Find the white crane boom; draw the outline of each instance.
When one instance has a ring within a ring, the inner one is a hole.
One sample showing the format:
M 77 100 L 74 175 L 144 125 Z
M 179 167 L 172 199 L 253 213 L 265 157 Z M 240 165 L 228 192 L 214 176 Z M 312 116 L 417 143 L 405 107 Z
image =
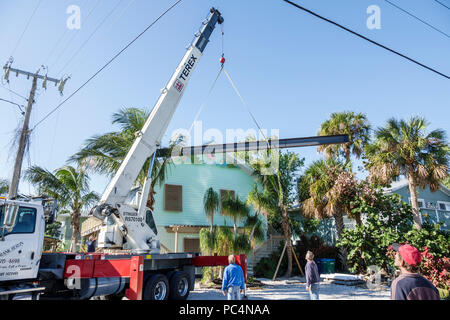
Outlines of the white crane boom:
M 161 90 L 161 95 L 150 115 L 124 160 L 103 194 L 99 205 L 91 211 L 93 215 L 103 220 L 106 224 L 101 230 L 98 243 L 100 247 L 121 247 L 137 251 L 159 251 L 159 243 L 155 234 L 145 222 L 145 218 L 143 214 L 145 208 L 138 211 L 125 204 L 131 189 L 135 183 L 139 173 L 147 159 L 155 153 L 179 103 L 194 70 L 203 54 L 204 50 L 217 23 L 221 24 L 224 20 L 220 12 L 216 9 L 212 8 L 208 19 L 203 23 L 203 27 L 190 46 L 165 88 Z M 113 220 L 105 219 L 110 216 Z

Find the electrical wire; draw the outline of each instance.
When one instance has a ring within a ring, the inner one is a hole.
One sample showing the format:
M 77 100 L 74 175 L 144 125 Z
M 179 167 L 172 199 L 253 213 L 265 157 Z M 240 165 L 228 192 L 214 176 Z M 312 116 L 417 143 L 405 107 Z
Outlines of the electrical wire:
M 123 10 L 122 11 L 119 15 L 111 24 L 109 28 L 108 28 L 106 33 L 109 34 L 112 29 L 123 16 L 129 9 L 135 1 L 136 0 L 130 0 L 130 1 L 127 7 Z
M 67 33 L 68 33 L 69 29 L 70 28 L 65 28 L 64 32 L 62 34 L 56 42 L 53 47 L 50 51 L 48 56 L 47 57 L 44 61 L 44 65 L 47 65 L 47 63 L 53 55 L 56 49 L 64 38 Z M 85 4 L 86 0 L 83 2 L 83 6 Z
M 37 10 L 40 6 L 42 2 L 42 0 L 39 0 L 38 4 L 37 4 L 32 13 L 32 14 L 28 20 L 24 29 L 15 46 L 10 56 L 12 56 L 14 55 L 22 40 Z
M 438 32 L 449 38 L 450 38 L 450 35 L 437 28 L 423 20 L 419 18 L 413 14 L 407 11 L 395 4 L 388 0 L 384 0 L 384 1 L 398 9 L 403 12 L 414 18 L 424 24 Z
M 59 104 L 53 109 L 43 118 L 38 122 L 36 124 L 31 131 L 32 131 L 49 117 L 62 106 L 77 93 L 108 66 L 119 56 L 126 50 L 155 24 L 170 11 L 183 0 L 178 0 L 149 25 L 148 27 L 137 36 L 121 50 L 115 55 L 102 67 L 96 72 L 86 81 L 63 101 Z
M 62 57 L 70 45 L 72 43 L 79 33 L 79 30 L 77 30 L 63 49 L 60 53 L 56 60 L 53 62 L 52 67 L 56 65 Z M 99 0 L 96 0 L 95 4 L 94 5 L 89 12 L 84 20 L 84 24 L 87 22 L 92 13 L 98 5 L 99 4 Z
M 22 108 L 23 107 L 25 106 L 16 103 L 9 100 L 8 100 L 1 98 L 0 97 L 0 101 L 3 101 L 17 106 L 20 110 L 23 116 L 25 113 Z
M 25 100 L 26 101 L 28 101 L 28 99 L 22 95 L 14 91 L 9 88 L 7 88 L 3 85 L 0 87 L 8 91 Z
M 58 78 L 61 74 L 66 68 L 82 50 L 91 39 L 94 35 L 101 27 L 114 12 L 116 10 L 123 0 L 119 0 L 113 8 L 97 26 L 94 30 L 79 48 L 75 52 L 58 73 Z
M 433 0 L 436 2 L 446 8 L 450 10 L 450 7 L 437 0 Z
M 362 35 L 348 28 L 341 25 L 314 12 L 288 0 L 282 0 L 312 15 L 332 24 L 363 39 L 372 43 L 380 47 L 414 63 L 445 78 L 450 80 L 450 76 L 438 71 L 407 56 L 381 44 Z

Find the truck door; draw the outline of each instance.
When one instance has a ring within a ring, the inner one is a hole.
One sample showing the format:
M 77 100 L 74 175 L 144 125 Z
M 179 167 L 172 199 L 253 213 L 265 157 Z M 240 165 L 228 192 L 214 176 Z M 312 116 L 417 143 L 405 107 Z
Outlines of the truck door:
M 39 215 L 38 209 L 33 207 L 20 206 L 15 225 L 11 232 L 4 231 L 4 240 L 0 242 L 0 281 L 16 280 L 23 279 L 34 279 L 37 275 L 41 254 L 45 224 L 42 214 Z M 0 206 L 0 226 L 2 226 L 4 218 L 4 206 Z

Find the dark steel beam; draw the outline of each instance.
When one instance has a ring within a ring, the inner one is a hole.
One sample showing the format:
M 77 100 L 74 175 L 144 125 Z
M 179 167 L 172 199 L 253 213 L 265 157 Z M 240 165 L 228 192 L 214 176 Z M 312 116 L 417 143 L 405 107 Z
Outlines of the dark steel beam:
M 333 135 L 331 136 L 321 136 L 298 138 L 281 139 L 277 140 L 245 142 L 196 146 L 177 148 L 171 153 L 175 156 L 186 156 L 207 154 L 226 153 L 230 153 L 246 151 L 260 151 L 270 149 L 278 149 L 293 148 L 314 146 L 347 143 L 349 139 L 348 135 Z M 164 148 L 157 151 L 157 157 L 167 156 L 169 148 Z

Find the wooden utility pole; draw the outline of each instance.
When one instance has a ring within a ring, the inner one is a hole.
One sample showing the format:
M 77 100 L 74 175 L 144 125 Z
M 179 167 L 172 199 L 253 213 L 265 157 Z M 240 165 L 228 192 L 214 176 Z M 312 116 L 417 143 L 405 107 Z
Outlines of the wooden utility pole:
M 49 81 L 55 83 L 55 86 L 59 84 L 59 90 L 62 95 L 65 83 L 67 79 L 63 80 L 59 80 L 45 76 L 39 74 L 40 68 L 35 74 L 17 69 L 11 68 L 10 63 L 4 66 L 5 74 L 4 78 L 9 82 L 9 76 L 11 72 L 16 73 L 16 77 L 20 74 L 27 76 L 28 80 L 32 76 L 32 85 L 29 97 L 23 125 L 20 136 L 19 142 L 11 184 L 9 190 L 9 198 L 13 199 L 17 197 L 23 159 L 23 158 L 28 141 L 27 142 L 30 132 L 29 127 L 29 123 L 36 90 L 37 88 L 37 83 L 38 79 L 44 80 L 42 85 L 46 90 L 47 82 Z

